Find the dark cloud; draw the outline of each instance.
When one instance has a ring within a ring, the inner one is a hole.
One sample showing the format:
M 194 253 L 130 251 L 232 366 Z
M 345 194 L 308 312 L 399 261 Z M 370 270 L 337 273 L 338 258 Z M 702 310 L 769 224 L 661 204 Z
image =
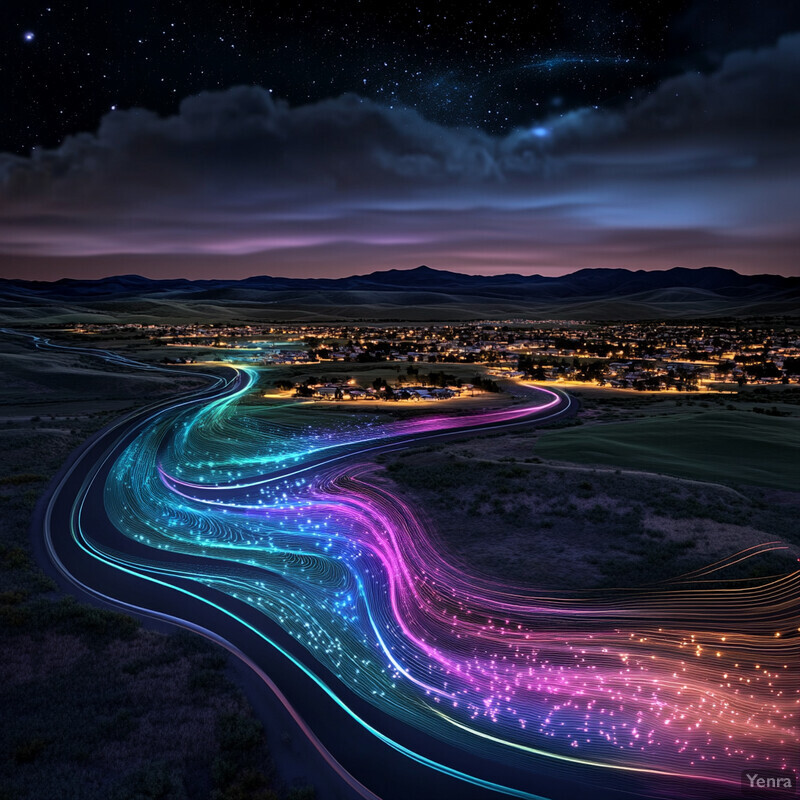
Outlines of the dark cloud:
M 240 87 L 186 98 L 176 115 L 164 118 L 138 108 L 105 116 L 97 132 L 70 137 L 57 150 L 37 150 L 29 158 L 0 154 L 0 264 L 6 274 L 18 269 L 20 256 L 151 256 L 154 269 L 169 269 L 169 258 L 190 254 L 219 258 L 248 256 L 247 271 L 286 272 L 312 262 L 320 273 L 348 273 L 379 264 L 409 266 L 436 258 L 441 266 L 490 270 L 496 264 L 513 264 L 515 269 L 604 265 L 634 267 L 717 264 L 752 271 L 798 269 L 790 254 L 800 244 L 798 139 L 800 115 L 795 93 L 800 81 L 800 35 L 783 37 L 774 47 L 731 53 L 712 74 L 688 73 L 666 81 L 652 93 L 617 112 L 583 109 L 499 138 L 477 130 L 442 127 L 405 108 L 391 108 L 351 95 L 293 108 L 259 87 Z
M 697 61 L 698 57 L 708 63 L 717 63 L 727 52 L 768 45 L 783 33 L 800 30 L 800 5 L 792 0 L 767 0 L 757 3 L 752 0 L 692 0 L 683 11 L 673 18 L 669 26 L 670 51 L 683 53 L 683 59 Z

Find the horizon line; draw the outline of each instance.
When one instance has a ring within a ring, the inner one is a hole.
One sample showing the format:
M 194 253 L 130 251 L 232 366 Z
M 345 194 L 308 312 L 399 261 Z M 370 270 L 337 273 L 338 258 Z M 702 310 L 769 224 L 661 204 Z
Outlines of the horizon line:
M 553 280 L 584 272 L 625 272 L 633 274 L 640 273 L 666 273 L 679 270 L 697 272 L 707 270 L 712 270 L 733 273 L 740 276 L 755 277 L 765 276 L 792 279 L 800 278 L 798 275 L 775 272 L 742 272 L 734 268 L 711 265 L 692 267 L 678 265 L 666 268 L 596 267 L 581 267 L 551 275 L 535 272 L 526 273 L 510 271 L 506 272 L 467 272 L 452 268 L 436 267 L 421 264 L 415 267 L 391 267 L 336 276 L 314 275 L 301 276 L 273 274 L 261 272 L 242 277 L 190 277 L 184 274 L 166 277 L 154 277 L 136 272 L 119 272 L 91 278 L 66 276 L 50 279 L 0 276 L 0 280 L 8 282 L 36 283 L 51 284 L 63 281 L 86 282 L 98 282 L 118 278 L 137 278 L 153 282 L 179 281 L 196 282 L 241 282 L 261 278 L 306 281 L 336 281 L 367 277 L 395 272 L 411 272 L 426 270 L 432 272 L 470 277 L 498 278 L 503 277 L 538 278 Z

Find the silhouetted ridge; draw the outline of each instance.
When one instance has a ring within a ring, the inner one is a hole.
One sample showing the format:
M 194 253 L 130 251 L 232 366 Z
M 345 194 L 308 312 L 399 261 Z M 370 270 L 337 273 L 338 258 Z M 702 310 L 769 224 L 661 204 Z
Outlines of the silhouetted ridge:
M 256 276 L 241 280 L 155 280 L 137 275 L 122 275 L 93 280 L 63 279 L 51 282 L 0 279 L 0 301 L 13 317 L 22 315 L 25 307 L 61 306 L 59 314 L 68 318 L 89 308 L 95 313 L 131 315 L 133 307 L 160 316 L 171 308 L 194 308 L 206 315 L 216 307 L 231 313 L 238 311 L 259 318 L 282 308 L 323 315 L 371 318 L 376 308 L 383 317 L 400 318 L 423 307 L 477 318 L 505 316 L 554 315 L 585 319 L 687 317 L 707 315 L 800 314 L 800 278 L 775 275 L 743 275 L 732 270 L 713 267 L 656 271 L 602 268 L 584 269 L 558 277 L 513 274 L 473 275 L 422 266 L 409 270 L 393 269 L 340 278 L 300 278 Z

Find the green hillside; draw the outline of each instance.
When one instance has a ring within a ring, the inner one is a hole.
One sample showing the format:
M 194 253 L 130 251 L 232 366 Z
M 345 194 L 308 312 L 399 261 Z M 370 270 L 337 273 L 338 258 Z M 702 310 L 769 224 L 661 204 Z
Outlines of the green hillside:
M 740 411 L 712 411 L 708 412 L 690 412 L 664 417 L 578 427 L 546 432 L 536 445 L 537 455 L 551 460 L 608 465 L 729 484 L 748 484 L 795 490 L 800 487 L 800 418 L 777 418 Z

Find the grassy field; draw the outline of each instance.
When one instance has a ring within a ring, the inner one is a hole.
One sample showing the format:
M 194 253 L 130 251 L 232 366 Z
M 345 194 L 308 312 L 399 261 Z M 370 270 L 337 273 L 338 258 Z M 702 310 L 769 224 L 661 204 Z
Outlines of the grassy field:
M 745 484 L 792 490 L 800 488 L 800 460 L 797 455 L 800 444 L 800 419 L 794 417 L 782 418 L 736 410 L 692 410 L 665 416 L 589 425 L 549 432 L 538 440 L 535 451 L 538 456 L 549 460 L 609 465 L 727 484 Z
M 226 652 L 196 636 L 185 634 L 166 635 L 141 628 L 133 618 L 80 603 L 61 593 L 30 557 L 29 522 L 37 498 L 71 451 L 96 430 L 126 410 L 198 384 L 189 371 L 182 380 L 109 367 L 93 359 L 30 349 L 18 340 L 2 336 L 0 401 L 0 704 L 4 712 L 0 736 L 0 800 L 126 800 L 204 798 L 219 800 L 311 799 L 315 792 L 275 768 L 285 762 L 283 732 L 263 730 L 239 689 L 229 680 L 230 660 Z
M 72 321 L 170 323 L 216 320 L 269 322 L 392 321 L 400 320 L 425 322 L 521 318 L 543 319 L 602 320 L 672 319 L 726 316 L 733 312 L 742 316 L 779 315 L 796 315 L 796 303 L 794 297 L 755 298 L 712 296 L 707 292 L 684 290 L 677 299 L 669 289 L 609 297 L 552 299 L 521 296 L 498 296 L 493 292 L 477 295 L 439 286 L 427 289 L 400 289 L 376 293 L 372 289 L 299 290 L 280 290 L 239 287 L 216 296 L 212 294 L 177 296 L 174 291 L 164 293 L 57 300 L 31 299 L 9 290 L 3 292 L 0 319 L 6 324 L 61 324 Z M 129 267 L 135 271 L 138 267 L 134 260 Z
M 633 586 L 670 579 L 757 544 L 780 539 L 791 543 L 790 549 L 760 556 L 726 571 L 725 576 L 735 580 L 792 571 L 800 554 L 800 493 L 735 489 L 669 477 L 575 464 L 556 465 L 539 459 L 536 434 L 515 433 L 387 455 L 379 459 L 384 469 L 376 478 L 384 487 L 399 494 L 421 514 L 449 562 L 458 564 L 465 571 L 544 590 L 596 589 Z M 541 441 L 558 434 L 584 431 L 576 428 L 541 435 Z

